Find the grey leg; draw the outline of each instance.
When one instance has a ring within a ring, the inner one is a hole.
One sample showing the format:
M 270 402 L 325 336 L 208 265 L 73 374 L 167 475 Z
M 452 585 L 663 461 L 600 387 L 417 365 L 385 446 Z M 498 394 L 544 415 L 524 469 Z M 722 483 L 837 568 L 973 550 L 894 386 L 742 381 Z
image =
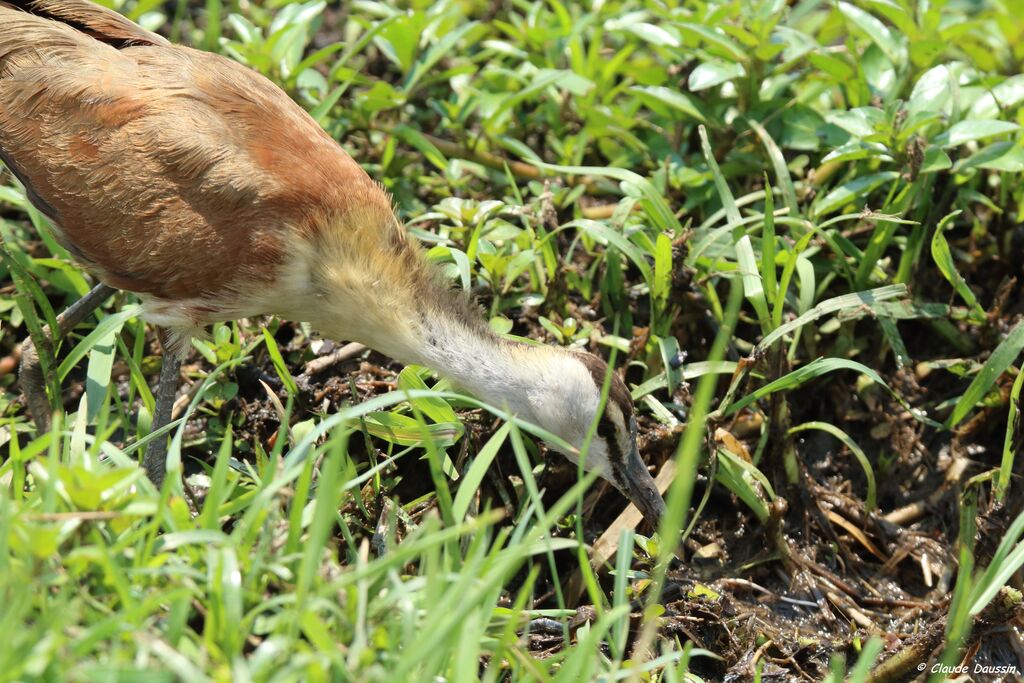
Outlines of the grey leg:
M 29 414 L 35 423 L 39 432 L 49 432 L 51 411 L 46 391 L 46 383 L 39 361 L 38 352 L 30 336 L 22 343 L 19 382 L 26 401 Z M 117 290 L 104 284 L 99 284 L 57 317 L 58 329 L 54 335 L 47 325 L 43 330 L 51 341 L 58 340 L 83 321 L 107 298 Z
M 167 348 L 165 344 L 162 365 L 155 403 L 155 410 L 151 429 L 154 431 L 168 424 L 171 420 L 173 407 L 180 378 L 181 359 Z M 168 438 L 166 435 L 149 442 L 143 461 L 143 467 L 149 478 L 158 489 L 162 487 L 166 471 L 166 459 L 168 447 Z

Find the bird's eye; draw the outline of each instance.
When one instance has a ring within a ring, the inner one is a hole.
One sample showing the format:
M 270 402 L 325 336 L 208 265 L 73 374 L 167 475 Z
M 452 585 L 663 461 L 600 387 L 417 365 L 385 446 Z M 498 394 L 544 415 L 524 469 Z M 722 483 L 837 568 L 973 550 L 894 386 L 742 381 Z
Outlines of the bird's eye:
M 605 416 L 603 416 L 600 420 L 597 427 L 597 434 L 606 439 L 612 438 L 615 434 L 615 426 L 612 420 Z

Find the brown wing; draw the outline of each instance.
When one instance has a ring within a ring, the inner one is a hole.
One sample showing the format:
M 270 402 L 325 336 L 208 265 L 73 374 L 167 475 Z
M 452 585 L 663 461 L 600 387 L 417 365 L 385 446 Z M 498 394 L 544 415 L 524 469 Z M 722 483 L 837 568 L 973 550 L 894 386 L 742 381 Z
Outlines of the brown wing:
M 148 31 L 111 10 L 97 5 L 87 0 L 0 0 L 0 5 L 6 5 L 45 18 L 61 22 L 98 40 L 115 46 L 122 47 L 132 44 L 169 45 L 163 37 Z
M 97 40 L 93 33 L 108 25 L 97 20 L 98 15 L 75 14 L 78 24 L 55 20 L 69 16 L 60 9 L 87 3 L 67 1 L 23 4 L 33 9 L 47 4 L 50 13 L 29 13 L 0 4 L 0 154 L 29 190 L 34 202 L 58 224 L 64 242 L 109 285 L 166 298 L 198 297 L 256 279 L 269 279 L 287 252 L 287 240 L 292 230 L 309 228 L 323 214 L 345 210 L 352 197 L 365 197 L 372 182 L 324 131 L 282 91 L 257 73 L 216 55 L 154 42 Z M 110 37 L 132 35 L 130 22 L 120 19 Z

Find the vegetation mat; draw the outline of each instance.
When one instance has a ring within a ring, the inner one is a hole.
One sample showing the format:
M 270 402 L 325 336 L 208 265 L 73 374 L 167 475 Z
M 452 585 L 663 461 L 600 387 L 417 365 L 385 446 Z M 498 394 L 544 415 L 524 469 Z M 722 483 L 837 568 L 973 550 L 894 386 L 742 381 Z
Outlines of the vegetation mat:
M 289 320 L 245 320 L 217 326 L 191 349 L 173 423 L 168 484 L 155 491 L 136 464 L 149 435 L 160 347 L 130 294 L 117 294 L 48 359 L 65 415 L 50 434 L 39 434 L 26 416 L 15 379 L 20 342 L 91 286 L 8 173 L 0 193 L 4 247 L 0 335 L 0 677 L 5 680 L 470 681 L 776 681 L 1019 680 L 1024 665 L 1018 569 L 1024 561 L 1019 406 L 1024 303 L 1020 293 L 1024 23 L 1014 0 L 587 1 L 291 2 L 287 0 L 105 1 L 168 38 L 237 59 L 278 83 L 393 194 L 400 215 L 458 287 L 471 290 L 500 334 L 589 349 L 608 358 L 632 390 L 640 417 L 641 451 L 656 473 L 671 467 L 667 517 L 659 531 L 638 522 L 619 493 L 546 450 L 533 427 L 467 397 L 423 367 L 405 367 Z

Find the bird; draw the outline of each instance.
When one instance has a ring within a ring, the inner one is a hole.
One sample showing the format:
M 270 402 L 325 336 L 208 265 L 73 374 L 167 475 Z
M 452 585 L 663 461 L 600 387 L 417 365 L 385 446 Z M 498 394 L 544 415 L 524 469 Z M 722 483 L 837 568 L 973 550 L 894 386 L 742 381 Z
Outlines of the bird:
M 143 319 L 159 328 L 164 351 L 153 424 L 168 424 L 182 361 L 192 339 L 213 323 L 266 315 L 309 323 L 326 337 L 358 342 L 402 363 L 427 366 L 465 390 L 549 431 L 569 445 L 550 444 L 576 464 L 593 423 L 597 425 L 582 465 L 612 483 L 656 526 L 666 506 L 638 450 L 636 413 L 626 384 L 599 356 L 570 348 L 528 344 L 495 334 L 470 294 L 451 285 L 399 220 L 391 197 L 310 115 L 269 79 L 223 56 L 178 45 L 89 0 L 0 0 L 0 159 L 24 187 L 28 200 L 52 221 L 57 241 L 101 283 L 59 318 L 55 339 L 82 321 L 116 289 L 134 293 L 141 302 Z M 34 346 L 26 340 L 20 380 L 36 427 L 45 428 L 48 405 Z M 165 479 L 167 439 L 155 439 L 141 465 L 158 487 Z

